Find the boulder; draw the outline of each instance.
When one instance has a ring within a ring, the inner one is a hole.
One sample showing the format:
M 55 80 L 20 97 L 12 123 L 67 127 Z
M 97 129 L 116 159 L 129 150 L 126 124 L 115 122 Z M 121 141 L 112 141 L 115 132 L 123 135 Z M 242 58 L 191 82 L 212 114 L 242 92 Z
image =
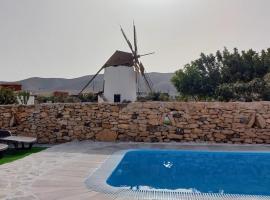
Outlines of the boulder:
M 251 116 L 249 121 L 247 125 L 248 128 L 252 128 L 255 122 L 256 118 L 256 114 L 254 112 Z
M 224 134 L 220 133 L 216 133 L 215 132 L 214 137 L 221 140 L 226 139 L 226 136 Z
M 171 133 L 172 134 L 168 134 L 167 137 L 169 139 L 174 139 L 179 140 L 183 139 L 183 136 L 181 135 L 179 135 Z
M 256 121 L 255 122 L 258 127 L 262 129 L 266 127 L 266 122 L 264 118 L 259 114 L 257 114 L 256 117 Z
M 96 134 L 96 140 L 100 141 L 111 142 L 116 141 L 118 135 L 117 132 L 109 130 L 110 129 L 105 129 Z
M 118 127 L 120 129 L 129 129 L 129 124 L 119 124 Z

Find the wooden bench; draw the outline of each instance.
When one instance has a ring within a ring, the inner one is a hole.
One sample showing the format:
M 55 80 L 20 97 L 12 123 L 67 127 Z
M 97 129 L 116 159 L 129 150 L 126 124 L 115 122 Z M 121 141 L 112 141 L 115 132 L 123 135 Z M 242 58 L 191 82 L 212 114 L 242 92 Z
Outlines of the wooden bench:
M 10 131 L 4 130 L 0 130 L 0 141 L 1 141 L 8 144 L 13 144 L 16 149 L 17 149 L 19 148 L 19 144 L 21 144 L 21 148 L 25 149 L 25 144 L 27 144 L 29 149 L 31 149 L 33 145 L 33 144 L 37 142 L 37 138 L 31 137 L 17 136 L 13 136 Z
M 4 157 L 3 156 L 3 152 L 8 148 L 8 145 L 4 144 L 0 144 L 0 158 Z

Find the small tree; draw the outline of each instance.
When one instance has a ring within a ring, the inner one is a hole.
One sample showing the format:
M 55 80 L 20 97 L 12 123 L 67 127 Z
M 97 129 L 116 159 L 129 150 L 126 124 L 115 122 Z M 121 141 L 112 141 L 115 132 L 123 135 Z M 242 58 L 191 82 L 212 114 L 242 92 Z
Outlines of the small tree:
M 2 88 L 1 90 L 0 88 L 0 104 L 3 105 L 11 104 L 15 104 L 17 103 L 17 99 L 15 93 L 14 94 L 13 90 L 9 89 Z
M 204 86 L 203 82 L 204 82 L 203 78 L 201 75 L 200 71 L 196 66 L 192 65 L 186 65 L 183 71 L 182 69 L 181 69 L 175 72 L 175 74 L 172 78 L 171 80 L 177 90 L 180 94 L 188 96 L 191 96 L 195 99 L 193 100 L 197 100 L 199 96 L 204 96 L 205 92 L 204 91 Z

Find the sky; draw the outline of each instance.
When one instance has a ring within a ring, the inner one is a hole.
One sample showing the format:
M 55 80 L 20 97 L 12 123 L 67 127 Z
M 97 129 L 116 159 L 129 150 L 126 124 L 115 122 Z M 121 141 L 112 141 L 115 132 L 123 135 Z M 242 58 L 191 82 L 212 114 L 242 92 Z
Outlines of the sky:
M 226 47 L 231 50 L 235 47 L 241 50 L 252 48 L 259 51 L 270 47 L 270 0 L 0 0 L 0 81 L 15 81 L 31 77 L 50 77 L 73 78 L 95 73 L 116 50 L 130 51 L 120 32 L 119 26 L 121 24 L 132 41 L 132 22 L 134 19 L 137 29 L 139 54 L 147 53 L 155 50 L 155 54 L 141 59 L 147 72 L 173 72 L 181 68 L 186 64 L 199 57 L 200 53 L 214 53 L 218 50 Z

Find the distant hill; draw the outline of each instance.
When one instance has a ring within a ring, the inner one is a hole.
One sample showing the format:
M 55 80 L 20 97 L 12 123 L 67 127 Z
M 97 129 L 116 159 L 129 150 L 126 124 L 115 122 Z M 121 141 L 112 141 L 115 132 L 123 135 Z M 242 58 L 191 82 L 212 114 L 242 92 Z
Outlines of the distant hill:
M 77 94 L 82 88 L 90 79 L 94 75 L 88 75 L 90 76 L 85 76 L 77 78 L 72 79 L 58 78 L 44 78 L 34 77 L 22 80 L 17 82 L 22 84 L 24 90 L 28 90 L 37 94 L 48 93 L 55 91 L 67 91 L 73 94 Z M 176 91 L 174 87 L 171 83 L 170 80 L 174 73 L 159 73 L 153 72 L 148 74 L 150 78 L 153 83 L 155 91 L 167 92 L 171 95 L 175 95 Z M 89 92 L 96 91 L 101 91 L 103 87 L 103 74 L 99 74 L 96 78 L 94 82 L 89 86 L 87 90 Z M 141 89 L 145 91 L 143 81 L 140 81 Z

